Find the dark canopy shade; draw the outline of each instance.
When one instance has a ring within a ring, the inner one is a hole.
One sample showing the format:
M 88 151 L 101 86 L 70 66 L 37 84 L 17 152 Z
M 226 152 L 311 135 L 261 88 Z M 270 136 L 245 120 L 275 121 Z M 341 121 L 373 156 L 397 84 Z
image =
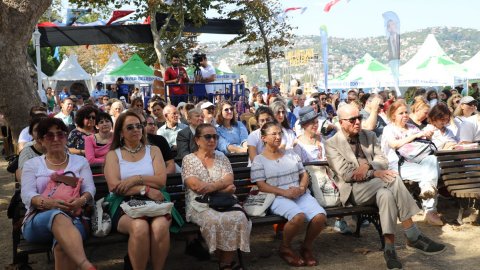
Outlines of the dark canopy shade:
M 98 26 L 53 27 L 38 27 L 41 34 L 40 43 L 42 47 L 69 46 L 107 44 L 143 43 L 154 43 L 149 24 L 140 24 L 138 25 L 120 25 Z M 207 19 L 207 23 L 200 27 L 194 27 L 193 24 L 186 22 L 184 32 L 221 34 L 241 34 L 244 28 L 243 22 L 239 20 L 213 19 Z M 164 21 L 156 19 L 160 24 Z

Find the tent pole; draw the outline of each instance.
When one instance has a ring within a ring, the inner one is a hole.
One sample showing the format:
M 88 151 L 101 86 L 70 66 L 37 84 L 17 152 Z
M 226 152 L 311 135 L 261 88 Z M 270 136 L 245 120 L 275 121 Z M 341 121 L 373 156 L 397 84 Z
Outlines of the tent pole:
M 36 26 L 33 35 L 36 53 L 36 57 L 37 75 L 37 89 L 39 96 L 43 88 L 42 87 L 41 68 L 40 48 L 40 40 L 41 34 L 38 30 L 38 26 Z

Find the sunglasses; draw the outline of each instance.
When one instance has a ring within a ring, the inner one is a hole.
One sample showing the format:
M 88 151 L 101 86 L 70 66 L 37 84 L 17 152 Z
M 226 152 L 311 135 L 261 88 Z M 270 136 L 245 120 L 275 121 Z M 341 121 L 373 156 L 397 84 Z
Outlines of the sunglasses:
M 206 140 L 208 141 L 212 139 L 217 140 L 218 140 L 219 136 L 216 134 L 207 134 L 199 136 L 202 137 Z
M 130 124 L 126 126 L 126 128 L 128 131 L 132 131 L 134 129 L 142 130 L 144 127 L 144 125 L 140 123 L 136 123 L 138 124 Z
M 86 117 L 86 119 L 93 120 L 97 119 L 96 118 L 96 116 L 92 115 L 90 115 Z
M 286 112 L 287 111 L 281 110 L 279 110 L 279 112 L 278 110 L 276 114 L 284 114 L 285 116 Z
M 58 140 L 62 140 L 66 138 L 66 133 L 62 131 L 59 131 L 55 133 L 53 132 L 49 132 L 44 135 L 43 138 L 49 141 L 54 141 L 56 137 Z
M 352 124 L 354 124 L 357 120 L 362 121 L 363 119 L 363 115 L 358 115 L 360 116 L 353 117 L 346 119 L 342 119 L 340 120 L 345 120 L 351 123 Z
M 222 111 L 227 112 L 233 112 L 233 108 L 226 108 Z

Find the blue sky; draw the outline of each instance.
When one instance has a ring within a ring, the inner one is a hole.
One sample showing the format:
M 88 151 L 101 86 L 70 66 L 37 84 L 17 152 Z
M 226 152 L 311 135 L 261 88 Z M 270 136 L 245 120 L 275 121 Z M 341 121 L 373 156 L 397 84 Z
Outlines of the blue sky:
M 308 7 L 303 15 L 296 11 L 289 12 L 289 22 L 298 28 L 295 32 L 300 35 L 319 35 L 319 28 L 321 24 L 326 24 L 330 36 L 341 37 L 363 37 L 383 35 L 384 33 L 382 13 L 386 11 L 395 11 L 399 17 L 401 24 L 400 32 L 405 32 L 435 26 L 453 26 L 480 29 L 480 1 L 476 0 L 361 0 L 342 0 L 330 9 L 330 13 L 325 13 L 323 9 L 328 0 L 280 0 L 284 8 L 293 7 Z M 201 42 L 212 40 L 227 40 L 230 36 L 224 35 L 204 35 L 199 38 Z

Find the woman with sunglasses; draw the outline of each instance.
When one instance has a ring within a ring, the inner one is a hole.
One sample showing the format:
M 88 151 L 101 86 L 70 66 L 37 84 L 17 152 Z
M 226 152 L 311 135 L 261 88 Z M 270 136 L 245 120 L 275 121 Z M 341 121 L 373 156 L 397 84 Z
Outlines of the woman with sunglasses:
M 477 101 L 473 97 L 469 96 L 464 96 L 460 101 L 460 105 L 454 113 L 456 115 L 455 120 L 458 130 L 457 135 L 459 142 L 464 144 L 467 143 L 480 142 L 480 115 L 476 114 L 477 110 Z M 459 107 L 462 111 L 464 115 L 458 115 Z
M 144 127 L 140 118 L 136 113 L 128 111 L 119 115 L 115 126 L 112 144 L 105 160 L 104 173 L 109 189 L 113 194 L 108 200 L 127 200 L 132 196 L 143 196 L 149 199 L 163 201 L 164 198 L 160 190 L 166 183 L 165 164 L 160 149 L 155 146 L 148 145 L 144 131 Z M 170 235 L 169 230 L 171 219 L 169 215 L 150 218 L 138 218 L 134 219 L 123 213 L 122 208 L 109 208 L 112 219 L 112 229 L 129 236 L 128 247 L 128 253 L 125 259 L 126 264 L 131 263 L 132 269 L 146 269 L 149 259 L 154 269 L 162 269 L 169 251 Z
M 85 156 L 85 137 L 89 136 L 95 133 L 95 128 L 96 118 L 98 111 L 95 107 L 91 106 L 84 106 L 78 110 L 75 117 L 76 128 L 71 131 L 68 137 L 67 146 L 71 154 L 75 154 Z
M 113 136 L 112 128 L 113 126 L 113 122 L 110 115 L 104 112 L 97 113 L 96 126 L 98 133 L 85 137 L 85 156 L 90 164 L 104 164 L 105 157 L 110 148 L 112 142 Z
M 71 155 L 66 152 L 67 134 L 68 129 L 61 119 L 55 118 L 46 118 L 39 122 L 37 129 L 37 138 L 46 151 L 44 155 L 33 158 L 27 161 L 23 166 L 21 196 L 27 210 L 23 227 L 23 236 L 28 242 L 39 243 L 51 243 L 55 259 L 55 269 L 96 269 L 86 257 L 82 241 L 86 239 L 88 232 L 84 226 L 81 217 L 72 214 L 86 205 L 95 195 L 95 188 L 89 164 L 85 158 L 77 155 Z M 52 174 L 56 173 L 60 174 L 67 171 L 71 171 L 78 177 L 83 179 L 80 190 L 81 197 L 66 201 L 54 199 L 42 195 Z
M 292 149 L 294 146 L 296 138 L 296 136 L 294 132 L 290 127 L 287 117 L 288 112 L 285 103 L 280 101 L 278 101 L 271 104 L 270 107 L 274 115 L 275 119 L 282 127 L 282 142 L 280 146 L 281 149 Z
M 209 124 L 200 124 L 195 131 L 195 141 L 198 147 L 196 151 L 184 157 L 182 165 L 182 178 L 186 188 L 186 217 L 187 221 L 192 222 L 200 226 L 200 231 L 208 246 L 210 253 L 215 253 L 219 260 L 219 269 L 240 269 L 233 261 L 236 249 L 239 249 L 244 252 L 250 252 L 250 247 L 249 242 L 251 227 L 251 223 L 246 217 L 244 213 L 240 211 L 219 212 L 209 208 L 207 204 L 201 203 L 195 200 L 196 197 L 215 192 L 234 193 L 235 189 L 233 182 L 233 174 L 231 165 L 227 157 L 219 151 L 215 151 L 219 137 L 215 128 Z
M 237 120 L 237 116 L 233 105 L 229 100 L 224 100 L 218 104 L 217 109 L 216 117 L 216 121 L 218 125 L 217 130 L 219 138 L 217 149 L 225 154 L 232 153 L 247 153 L 247 144 L 248 132 L 246 128 L 243 123 Z
M 408 123 L 409 119 L 407 111 L 407 106 L 403 100 L 398 100 L 391 105 L 387 114 L 390 122 L 384 129 L 381 140 L 381 147 L 389 162 L 389 169 L 398 171 L 403 180 L 408 180 L 418 182 L 421 192 L 419 196 L 422 200 L 422 205 L 425 215 L 425 221 L 430 224 L 440 226 L 444 224 L 437 212 L 436 206 L 437 204 L 438 163 L 435 155 L 429 155 L 419 162 L 404 161 L 399 167 L 399 157 L 396 152 L 401 147 L 419 138 L 431 140 L 433 133 L 432 129 L 422 130 L 412 124 Z
M 144 106 L 143 99 L 140 97 L 136 97 L 132 99 L 130 104 L 130 108 L 134 110 L 138 111 L 138 113 L 143 113 L 144 111 Z
M 282 141 L 282 127 L 278 124 L 274 122 L 268 122 L 262 126 L 261 130 L 262 140 L 265 144 L 265 148 L 261 154 L 256 156 L 252 163 L 251 172 L 251 181 L 256 183 L 260 191 L 277 195 L 270 208 L 270 210 L 275 214 L 285 217 L 289 221 L 284 225 L 282 243 L 279 250 L 280 256 L 283 259 L 291 266 L 316 266 L 318 263 L 313 254 L 313 243 L 315 239 L 324 228 L 326 223 L 326 212 L 318 203 L 308 190 L 309 178 L 304 168 L 300 157 L 291 150 L 283 150 L 280 148 Z M 304 225 L 305 221 L 309 221 L 304 239 L 300 249 L 300 256 L 294 252 L 291 245 L 294 237 L 298 234 Z

